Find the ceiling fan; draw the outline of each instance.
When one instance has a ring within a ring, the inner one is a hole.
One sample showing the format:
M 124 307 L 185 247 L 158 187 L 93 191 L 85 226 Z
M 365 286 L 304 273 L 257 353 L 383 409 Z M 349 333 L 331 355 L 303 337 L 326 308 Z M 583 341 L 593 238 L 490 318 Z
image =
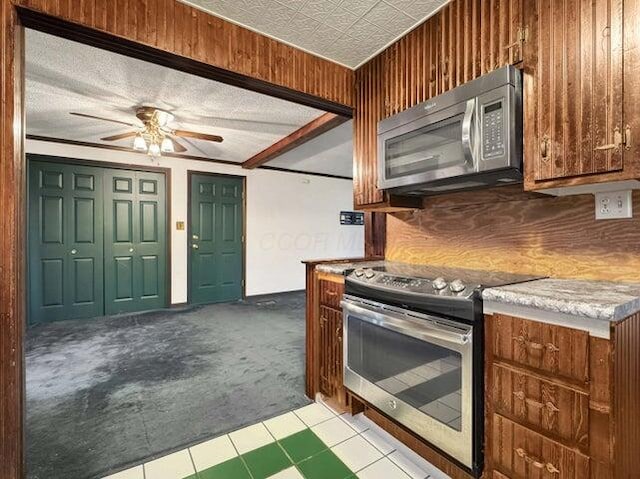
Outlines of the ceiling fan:
M 174 120 L 174 115 L 166 111 L 148 106 L 142 106 L 135 109 L 136 117 L 142 122 L 143 126 L 112 119 L 82 113 L 70 112 L 71 115 L 122 124 L 133 128 L 136 130 L 102 138 L 103 141 L 116 141 L 134 137 L 133 148 L 140 151 L 146 151 L 150 156 L 157 157 L 162 153 L 183 152 L 188 150 L 175 138 L 190 138 L 222 143 L 223 138 L 217 135 L 213 135 L 184 130 L 174 130 L 167 125 Z

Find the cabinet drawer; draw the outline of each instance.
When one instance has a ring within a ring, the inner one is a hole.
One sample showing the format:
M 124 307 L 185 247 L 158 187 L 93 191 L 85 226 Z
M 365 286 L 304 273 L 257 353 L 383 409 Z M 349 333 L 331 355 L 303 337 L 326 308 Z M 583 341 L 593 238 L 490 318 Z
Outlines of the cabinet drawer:
M 501 359 L 536 370 L 585 385 L 589 379 L 589 337 L 588 332 L 497 314 L 488 319 L 494 322 L 494 354 L 496 358 Z
M 327 306 L 336 309 L 341 309 L 340 303 L 344 290 L 344 284 L 326 280 L 319 280 L 319 301 L 321 305 Z
M 495 364 L 491 367 L 493 371 L 493 405 L 496 412 L 532 429 L 559 441 L 567 446 L 579 448 L 583 452 L 588 453 L 589 441 L 589 399 L 588 395 L 560 385 L 534 377 L 528 374 Z
M 589 458 L 573 449 L 568 448 L 494 413 L 493 420 L 492 441 L 493 467 L 498 471 L 511 479 L 547 478 L 552 479 L 584 479 L 589 478 Z

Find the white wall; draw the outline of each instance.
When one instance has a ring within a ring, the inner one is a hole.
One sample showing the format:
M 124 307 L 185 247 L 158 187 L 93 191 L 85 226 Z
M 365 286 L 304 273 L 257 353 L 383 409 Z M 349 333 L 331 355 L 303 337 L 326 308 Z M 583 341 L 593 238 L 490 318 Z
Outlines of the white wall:
M 145 155 L 101 149 L 27 140 L 26 151 L 32 153 L 146 166 L 158 166 L 171 169 L 171 194 L 172 304 L 187 302 L 187 262 L 188 254 L 187 231 L 176 231 L 176 221 L 184 221 L 187 225 L 187 170 L 247 176 L 246 247 L 246 291 L 249 296 L 253 295 L 305 289 L 304 265 L 300 261 L 306 259 L 356 257 L 364 255 L 364 230 L 362 226 L 340 226 L 339 211 L 353 209 L 352 182 L 345 180 L 259 169 L 246 171 L 238 166 L 174 158 L 161 158 L 153 161 Z

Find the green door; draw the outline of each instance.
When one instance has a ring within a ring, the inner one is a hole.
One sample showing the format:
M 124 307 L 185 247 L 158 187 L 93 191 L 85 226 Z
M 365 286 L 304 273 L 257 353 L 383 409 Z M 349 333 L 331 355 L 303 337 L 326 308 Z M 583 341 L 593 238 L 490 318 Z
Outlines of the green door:
M 240 300 L 243 294 L 243 179 L 235 177 L 192 174 L 190 182 L 190 222 L 189 226 L 190 268 L 189 294 L 191 303 L 209 303 Z
M 89 318 L 126 312 L 142 311 L 167 307 L 167 258 L 166 187 L 164 174 L 84 166 L 43 156 L 29 155 L 29 324 L 66 319 Z
M 58 320 L 101 316 L 104 310 L 103 297 L 103 222 L 102 177 L 95 168 L 36 161 L 29 161 L 29 224 L 28 228 L 29 250 L 29 324 Z
M 105 170 L 104 180 L 105 190 L 105 314 L 113 314 L 164 308 L 166 304 L 166 226 L 165 181 L 164 174 L 122 170 Z

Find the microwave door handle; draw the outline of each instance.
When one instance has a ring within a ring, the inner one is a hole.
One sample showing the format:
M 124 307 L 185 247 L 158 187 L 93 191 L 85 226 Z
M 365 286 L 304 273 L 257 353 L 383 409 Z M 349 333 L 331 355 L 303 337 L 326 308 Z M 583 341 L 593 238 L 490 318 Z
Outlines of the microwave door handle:
M 466 108 L 462 124 L 462 144 L 465 160 L 469 166 L 474 166 L 474 156 L 471 144 L 471 131 L 473 118 L 475 111 L 476 99 L 471 99 L 467 101 Z

